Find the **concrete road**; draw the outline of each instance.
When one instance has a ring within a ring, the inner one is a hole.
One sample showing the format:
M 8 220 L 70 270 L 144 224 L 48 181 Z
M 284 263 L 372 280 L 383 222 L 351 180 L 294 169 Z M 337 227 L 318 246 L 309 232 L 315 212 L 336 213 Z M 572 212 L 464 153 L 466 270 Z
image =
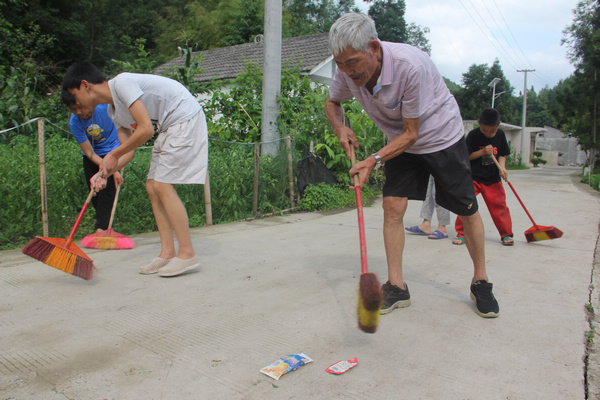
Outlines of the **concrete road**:
M 600 215 L 598 195 L 572 178 L 579 170 L 562 166 L 510 172 L 509 177 L 538 224 L 556 226 L 565 232 L 561 239 L 526 244 L 523 232 L 533 226 L 507 185 L 506 189 L 515 232 L 515 247 L 503 247 L 482 200 L 480 206 L 486 230 L 486 257 L 489 275 L 502 313 L 496 320 L 477 317 L 468 292 L 473 269 L 465 246 L 452 245 L 449 239 L 430 240 L 423 236 L 406 235 L 405 277 L 411 289 L 412 305 L 382 317 L 376 334 L 365 334 L 357 328 L 356 309 L 360 262 L 356 210 L 349 209 L 334 213 L 302 213 L 193 229 L 193 241 L 204 265 L 199 271 L 173 278 L 138 275 L 137 268 L 159 254 L 159 239 L 156 233 L 132 236 L 137 245 L 133 250 L 85 250 L 98 267 L 98 276 L 89 282 L 49 267 L 16 251 L 0 252 L 0 399 L 8 399 L 368 399 L 584 399 L 586 395 L 586 333 L 590 328 L 585 306 L 595 294 L 590 290 Z M 369 267 L 383 282 L 387 278 L 383 245 L 381 199 L 365 209 Z M 315 361 L 274 380 L 258 371 L 284 355 L 304 353 Z M 342 375 L 329 374 L 324 370 L 335 362 L 357 357 L 359 365 Z M 419 224 L 420 202 L 409 202 L 405 226 Z

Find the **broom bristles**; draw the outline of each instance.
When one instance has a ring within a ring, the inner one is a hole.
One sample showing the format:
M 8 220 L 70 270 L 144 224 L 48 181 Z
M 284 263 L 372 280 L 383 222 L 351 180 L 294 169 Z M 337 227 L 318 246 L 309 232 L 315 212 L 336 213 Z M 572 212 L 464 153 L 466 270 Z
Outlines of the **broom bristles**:
M 381 287 L 376 275 L 373 273 L 366 272 L 368 273 L 362 273 L 360 277 L 359 288 L 363 306 L 367 311 L 372 312 L 378 312 L 381 306 L 382 300 Z
M 359 295 L 357 311 L 359 328 L 366 333 L 375 333 L 377 328 L 382 300 L 381 287 L 375 273 L 368 273 L 361 274 L 359 285 Z
M 358 299 L 357 313 L 358 319 L 358 325 L 361 330 L 366 333 L 375 333 L 377 329 L 378 324 L 380 315 L 379 310 L 375 311 L 369 311 L 365 309 L 364 304 L 360 291 L 359 290 Z
M 528 243 L 530 242 L 548 240 L 556 239 L 562 237 L 563 233 L 561 230 L 552 226 L 541 226 L 537 225 L 539 226 L 534 226 L 526 231 L 525 232 L 525 236 Z
M 89 248 L 110 250 L 111 249 L 131 249 L 135 247 L 133 240 L 126 236 L 114 231 L 110 228 L 105 231 L 85 236 L 81 243 L 83 247 Z
M 95 267 L 91 259 L 87 258 L 85 255 L 75 244 L 71 243 L 72 249 L 63 247 L 59 242 L 61 241 L 66 243 L 66 240 L 51 238 L 36 237 L 29 242 L 22 250 L 23 253 L 54 268 L 58 269 L 64 272 L 89 280 L 94 277 Z M 76 254 L 81 253 L 83 256 Z

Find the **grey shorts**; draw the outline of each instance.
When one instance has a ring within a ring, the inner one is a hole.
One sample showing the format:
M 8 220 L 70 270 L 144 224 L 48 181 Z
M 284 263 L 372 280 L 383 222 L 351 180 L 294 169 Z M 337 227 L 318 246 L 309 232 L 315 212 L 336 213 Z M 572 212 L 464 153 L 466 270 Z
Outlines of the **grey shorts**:
M 205 184 L 208 165 L 208 140 L 207 127 L 204 115 L 202 111 L 193 118 L 187 121 L 170 127 L 164 131 L 160 132 L 154 143 L 148 178 L 164 183 L 177 184 Z
M 437 204 L 460 216 L 466 216 L 474 214 L 478 210 L 478 206 L 471 174 L 469 155 L 464 138 L 461 138 L 458 142 L 443 150 L 427 154 L 419 154 L 403 153 L 385 162 L 385 175 L 386 179 L 383 189 L 383 197 L 405 197 L 411 200 L 424 200 L 426 196 L 429 176 L 433 176 L 435 183 L 435 199 Z

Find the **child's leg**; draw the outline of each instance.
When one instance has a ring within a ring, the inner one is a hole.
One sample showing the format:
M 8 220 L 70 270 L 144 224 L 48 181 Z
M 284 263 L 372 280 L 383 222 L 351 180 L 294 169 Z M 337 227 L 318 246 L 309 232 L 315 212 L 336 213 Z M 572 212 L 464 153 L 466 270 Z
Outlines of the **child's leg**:
M 495 225 L 502 239 L 507 236 L 513 237 L 512 224 L 510 212 L 506 204 L 506 196 L 502 182 L 499 182 L 491 185 L 480 185 L 480 190 Z
M 175 256 L 182 259 L 189 259 L 195 257 L 195 252 L 192 245 L 187 212 L 177 193 L 173 184 L 159 182 L 152 180 L 148 180 L 146 185 L 151 201 L 161 240 L 161 251 L 160 258 L 169 259 Z M 175 251 L 173 231 L 175 233 L 179 246 L 179 251 Z

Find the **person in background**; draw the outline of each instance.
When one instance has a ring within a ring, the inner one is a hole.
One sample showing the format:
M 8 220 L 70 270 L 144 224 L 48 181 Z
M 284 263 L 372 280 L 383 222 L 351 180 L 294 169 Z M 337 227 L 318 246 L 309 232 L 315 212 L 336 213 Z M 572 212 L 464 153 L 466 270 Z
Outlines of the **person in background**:
M 466 140 L 471 166 L 471 173 L 476 195 L 481 193 L 494 223 L 499 233 L 502 244 L 511 247 L 514 243 L 511 218 L 509 209 L 506 203 L 506 196 L 501 179 L 507 180 L 506 156 L 510 155 L 510 149 L 504 131 L 499 128 L 500 122 L 500 114 L 496 109 L 488 108 L 481 112 L 478 122 L 480 126 L 468 133 Z M 451 243 L 459 245 L 464 244 L 464 226 L 461 218 L 457 217 L 455 223 L 456 237 Z M 496 166 L 492 157 L 496 157 L 500 168 Z
M 117 130 L 107 113 L 107 105 L 99 105 L 92 109 L 89 109 L 77 104 L 76 100 L 68 91 L 63 90 L 61 94 L 62 101 L 72 113 L 69 121 L 70 131 L 82 150 L 83 154 L 83 168 L 86 182 L 90 182 L 91 178 L 98 172 L 103 157 L 119 145 Z M 123 184 L 123 179 L 119 172 L 115 171 L 112 175 L 108 177 L 106 187 L 98 192 L 91 201 L 96 213 L 96 233 L 105 231 L 108 227 L 117 187 Z

